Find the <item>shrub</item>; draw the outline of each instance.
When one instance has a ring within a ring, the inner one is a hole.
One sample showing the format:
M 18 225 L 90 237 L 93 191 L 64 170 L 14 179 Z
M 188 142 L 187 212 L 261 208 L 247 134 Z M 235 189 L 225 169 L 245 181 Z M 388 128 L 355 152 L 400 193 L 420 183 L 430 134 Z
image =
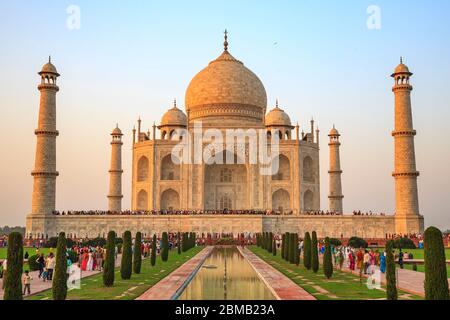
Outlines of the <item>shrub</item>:
M 120 271 L 121 273 L 121 277 L 123 280 L 127 280 L 131 278 L 132 268 L 132 246 L 131 233 L 130 231 L 126 231 L 123 236 L 123 245 L 122 252 L 121 267 Z
M 117 250 L 118 254 L 121 254 L 122 253 L 123 243 L 123 242 L 119 243 L 117 245 Z
M 445 252 L 441 231 L 434 227 L 429 227 L 424 234 L 424 249 L 425 271 L 425 296 L 426 300 L 449 300 L 449 290 Z
M 318 246 L 317 235 L 315 231 L 312 232 L 311 249 L 311 266 L 314 273 L 318 273 L 317 272 L 319 268 L 318 250 Z
M 141 232 L 137 232 L 136 234 L 134 247 L 133 260 L 133 272 L 136 274 L 140 274 L 142 261 L 141 249 L 142 241 L 142 236 Z
M 225 237 L 217 240 L 216 243 L 218 245 L 238 245 L 238 242 L 232 237 Z
M 115 245 L 116 241 L 115 236 L 115 232 L 113 231 L 109 231 L 107 239 L 106 252 L 106 259 L 104 264 L 103 275 L 103 284 L 107 287 L 112 287 L 114 283 L 115 259 Z
M 333 273 L 332 253 L 331 252 L 330 239 L 327 237 L 325 240 L 325 248 L 323 260 L 323 266 L 324 274 L 327 279 L 329 279 L 332 277 Z
M 417 271 L 418 270 L 417 265 L 415 262 L 412 266 L 413 271 Z
M 342 243 L 339 239 L 335 238 L 330 238 L 329 241 L 330 245 L 337 247 L 341 246 L 342 244 Z
M 68 250 L 66 251 L 72 263 L 75 263 L 77 260 L 77 255 L 75 251 L 71 250 Z
M 39 265 L 36 261 L 39 257 L 39 255 L 31 255 L 33 256 L 29 256 L 28 261 L 29 271 L 35 271 L 39 270 Z
M 295 249 L 296 245 L 295 240 L 295 234 L 293 233 L 290 234 L 289 247 L 289 262 L 293 264 L 294 262 L 295 264 Z
M 272 245 L 272 252 L 273 256 L 276 256 L 277 254 L 276 242 L 275 238 L 273 238 Z
M 396 284 L 395 265 L 395 261 L 393 251 L 393 241 L 388 241 L 386 245 L 386 286 L 387 300 L 397 300 L 398 298 L 398 294 Z
M 312 269 L 311 268 L 311 239 L 310 234 L 311 233 L 307 232 L 305 234 L 303 246 L 303 261 L 304 267 L 308 270 Z
M 353 248 L 367 248 L 368 246 L 367 242 L 363 239 L 358 237 L 351 237 L 348 242 L 348 246 L 352 247 Z
M 272 253 L 273 247 L 273 234 L 271 231 L 268 235 L 267 244 L 267 251 L 270 253 Z
M 163 232 L 162 236 L 161 249 L 161 258 L 164 262 L 168 261 L 169 249 L 168 235 L 167 232 Z
M 402 238 L 395 240 L 394 244 L 394 248 L 401 249 L 416 249 L 416 245 L 414 243 L 411 239 L 404 237 L 406 238 Z
M 65 300 L 67 295 L 67 265 L 66 246 L 66 242 L 65 233 L 61 232 L 59 235 L 57 244 L 56 259 L 55 267 L 52 285 L 53 300 Z
M 58 237 L 51 237 L 44 243 L 44 247 L 47 248 L 55 248 L 57 247 Z
M 21 278 L 23 270 L 23 243 L 22 236 L 19 232 L 14 232 L 9 234 L 8 238 L 7 261 L 7 269 L 3 280 L 5 288 L 4 289 L 4 300 L 22 300 L 22 285 Z
M 151 266 L 155 266 L 156 262 L 156 254 L 157 244 L 156 246 L 157 239 L 156 234 L 154 234 L 152 240 L 151 258 L 150 260 L 151 262 Z

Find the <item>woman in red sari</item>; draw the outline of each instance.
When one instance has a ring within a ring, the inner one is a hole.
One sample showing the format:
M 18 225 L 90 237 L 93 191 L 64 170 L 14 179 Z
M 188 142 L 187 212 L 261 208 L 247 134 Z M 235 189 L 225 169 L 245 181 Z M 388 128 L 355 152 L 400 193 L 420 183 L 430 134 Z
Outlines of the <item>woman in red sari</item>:
M 87 266 L 89 255 L 87 251 L 83 249 L 81 257 L 82 257 L 82 261 L 81 268 L 82 271 L 86 271 L 87 267 Z
M 348 255 L 349 265 L 350 270 L 354 271 L 355 269 L 355 258 L 353 252 L 350 250 Z

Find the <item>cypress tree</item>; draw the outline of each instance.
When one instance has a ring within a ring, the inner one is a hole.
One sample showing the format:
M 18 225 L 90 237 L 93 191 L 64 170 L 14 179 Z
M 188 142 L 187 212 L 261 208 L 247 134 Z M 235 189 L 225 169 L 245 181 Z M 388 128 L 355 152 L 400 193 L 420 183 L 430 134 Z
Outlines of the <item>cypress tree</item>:
M 303 261 L 304 267 L 308 270 L 312 269 L 311 268 L 311 240 L 310 233 L 306 231 L 303 244 Z
M 272 253 L 273 247 L 273 234 L 274 233 L 270 232 L 268 238 L 268 244 L 267 242 L 268 246 L 267 251 L 270 253 Z
M 294 258 L 294 263 L 298 266 L 300 262 L 299 252 L 298 243 L 299 245 L 299 240 L 298 233 L 295 233 L 294 239 L 295 245 L 296 243 L 294 250 L 295 255 Z
M 265 232 L 263 233 L 262 244 L 262 248 L 265 249 L 267 248 L 266 243 L 267 245 L 267 233 Z
M 388 241 L 386 245 L 386 274 L 387 300 L 397 300 L 398 298 L 398 294 L 396 284 L 395 265 L 395 261 L 393 251 L 393 241 Z
M 164 262 L 168 261 L 169 249 L 168 235 L 167 232 L 163 232 L 162 236 L 162 240 L 161 247 L 162 245 L 161 252 L 161 258 Z
M 108 233 L 106 249 L 106 259 L 104 264 L 103 277 L 103 282 L 104 286 L 108 287 L 112 287 L 114 283 L 115 272 L 115 232 L 113 231 L 109 231 Z
M 319 269 L 318 247 L 317 235 L 315 231 L 312 232 L 311 249 L 311 266 L 314 273 L 317 273 Z
M 293 233 L 290 234 L 289 247 L 289 262 L 293 264 L 294 262 L 295 264 L 295 249 L 296 245 L 295 240 L 295 234 Z
M 141 232 L 137 232 L 136 235 L 134 247 L 133 268 L 133 272 L 136 274 L 140 274 L 142 262 L 141 248 L 142 242 L 142 236 Z
M 156 246 L 157 239 L 156 234 L 154 234 L 152 240 L 151 258 L 150 260 L 151 262 L 151 266 L 155 266 L 156 262 L 156 256 L 157 244 Z
M 426 300 L 449 300 L 449 288 L 447 275 L 445 251 L 443 241 L 442 234 L 440 230 L 434 227 L 428 227 L 424 234 L 424 250 L 425 272 L 425 296 Z
M 188 238 L 186 233 L 183 233 L 182 236 L 182 251 L 185 252 L 187 251 L 188 242 Z
M 181 236 L 180 232 L 178 232 L 177 237 L 177 246 L 178 254 L 181 254 Z
M 323 260 L 323 267 L 324 275 L 325 275 L 327 279 L 330 279 L 332 277 L 333 273 L 332 252 L 331 254 L 330 240 L 327 236 L 325 240 L 325 248 Z
M 62 231 L 59 235 L 57 242 L 56 260 L 54 274 L 52 284 L 52 288 L 53 300 L 65 300 L 67 296 L 67 270 L 66 243 L 66 239 L 65 235 Z
M 123 243 L 122 252 L 121 267 L 120 271 L 121 273 L 121 277 L 123 280 L 127 280 L 131 278 L 132 270 L 132 244 L 131 233 L 130 231 L 126 231 L 123 236 Z
M 290 233 L 288 232 L 286 232 L 285 241 L 286 239 L 285 248 L 285 253 L 284 260 L 288 261 L 289 259 L 290 237 Z
M 285 243 L 286 235 L 284 234 L 282 234 L 281 252 L 281 258 L 285 259 L 284 258 L 285 254 Z
M 9 234 L 8 238 L 7 261 L 7 269 L 3 281 L 5 281 L 4 300 L 22 300 L 22 283 L 21 278 L 23 270 L 23 243 L 22 236 L 19 232 L 14 232 Z

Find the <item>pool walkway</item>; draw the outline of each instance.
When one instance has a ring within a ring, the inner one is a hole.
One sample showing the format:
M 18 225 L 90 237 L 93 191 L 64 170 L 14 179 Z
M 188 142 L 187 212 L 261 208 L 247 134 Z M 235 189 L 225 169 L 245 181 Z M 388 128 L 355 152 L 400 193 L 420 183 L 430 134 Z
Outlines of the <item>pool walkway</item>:
M 247 248 L 238 247 L 239 250 L 264 282 L 271 290 L 274 295 L 280 300 L 317 300 L 314 296 L 310 294 L 287 277 L 264 261 L 257 256 Z
M 177 293 L 183 289 L 183 286 L 187 281 L 203 263 L 210 254 L 214 248 L 213 246 L 209 246 L 204 249 L 191 259 L 183 264 L 182 266 L 177 269 L 137 298 L 136 300 L 172 300 Z
M 404 269 L 400 269 L 398 265 L 396 267 L 397 285 L 400 290 L 423 297 L 425 297 L 424 280 L 425 282 L 425 273 Z M 359 276 L 359 270 L 357 269 L 354 271 L 350 270 L 347 266 L 343 268 L 343 271 L 350 272 L 354 274 Z M 386 283 L 386 279 L 385 274 L 381 273 L 381 283 L 385 285 Z M 363 274 L 364 279 L 369 277 Z M 450 279 L 448 279 L 449 285 L 450 287 Z

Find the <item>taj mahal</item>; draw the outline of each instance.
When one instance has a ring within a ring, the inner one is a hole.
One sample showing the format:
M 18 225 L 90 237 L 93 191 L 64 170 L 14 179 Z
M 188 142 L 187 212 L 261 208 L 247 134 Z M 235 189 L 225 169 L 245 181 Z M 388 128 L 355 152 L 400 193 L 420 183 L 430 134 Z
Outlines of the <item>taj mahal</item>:
M 388 234 L 423 233 L 424 219 L 419 210 L 417 179 L 419 175 L 415 162 L 413 117 L 411 108 L 412 74 L 402 60 L 392 73 L 393 83 L 395 127 L 392 133 L 395 145 L 394 179 L 396 196 L 395 213 L 391 215 L 362 215 L 346 214 L 341 176 L 346 163 L 341 166 L 340 158 L 341 136 L 335 126 L 329 132 L 326 146 L 329 151 L 328 181 L 329 185 L 328 204 L 323 206 L 320 193 L 319 151 L 325 144 L 313 119 L 307 129 L 300 131 L 300 125 L 295 124 L 277 101 L 274 107 L 269 107 L 265 88 L 261 80 L 229 51 L 228 37 L 226 32 L 223 52 L 192 79 L 186 91 L 183 110 L 175 100 L 158 124 L 153 124 L 152 131 L 143 132 L 140 118 L 129 139 L 132 144 L 132 172 L 131 210 L 122 210 L 122 158 L 123 134 L 118 125 L 111 133 L 111 167 L 109 171 L 108 211 L 101 214 L 60 214 L 55 207 L 56 181 L 58 176 L 56 160 L 56 141 L 59 133 L 56 124 L 56 96 L 59 90 L 57 81 L 60 74 L 49 59 L 40 72 L 40 101 L 38 127 L 34 132 L 37 138 L 31 212 L 26 219 L 27 238 L 52 237 L 63 231 L 68 235 L 92 238 L 104 235 L 112 229 L 119 234 L 127 230 L 147 234 L 169 232 L 225 233 L 292 232 L 302 233 L 316 231 L 319 237 L 347 238 L 353 236 L 384 239 Z M 250 162 L 251 153 L 248 139 L 238 147 L 230 149 L 220 143 L 222 152 L 211 152 L 211 158 L 231 158 L 233 163 L 182 161 L 173 156 L 173 149 L 194 137 L 199 122 L 202 131 L 251 130 L 263 131 L 268 144 L 275 140 L 279 149 L 277 170 L 271 174 L 261 174 L 261 164 Z M 311 214 L 326 209 L 330 214 Z

